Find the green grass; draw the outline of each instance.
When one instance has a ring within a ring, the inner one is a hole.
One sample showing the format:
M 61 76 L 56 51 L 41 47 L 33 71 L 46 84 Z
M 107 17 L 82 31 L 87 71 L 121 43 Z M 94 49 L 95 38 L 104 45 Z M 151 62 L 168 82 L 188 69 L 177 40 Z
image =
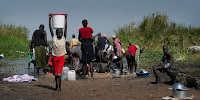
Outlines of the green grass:
M 180 51 L 175 52 L 169 51 L 173 54 L 174 58 L 174 67 L 180 71 L 183 72 L 190 74 L 188 75 L 197 76 L 199 79 L 200 77 L 199 73 L 200 69 L 200 55 L 198 54 L 192 54 L 186 51 L 184 51 L 180 52 Z M 140 68 L 146 69 L 152 71 L 152 66 L 158 65 L 159 64 L 163 62 L 160 61 L 163 55 L 163 54 L 162 50 L 146 50 L 143 52 L 145 53 L 140 56 L 140 65 L 139 69 L 142 69 Z
M 173 55 L 175 60 L 175 66 L 182 71 L 189 72 L 194 72 L 198 73 L 200 69 L 200 55 L 198 54 L 190 54 L 188 51 L 188 47 L 191 46 L 195 45 L 199 45 L 200 41 L 200 27 L 185 26 L 184 24 L 178 24 L 169 20 L 167 14 L 163 13 L 154 13 L 152 14 L 144 17 L 142 21 L 136 25 L 134 21 L 121 27 L 119 27 L 115 30 L 114 31 L 116 35 L 120 40 L 122 44 L 122 47 L 127 48 L 129 45 L 129 43 L 136 44 L 140 46 L 138 47 L 145 47 L 145 54 L 140 57 L 141 66 L 142 68 L 151 69 L 151 66 L 161 63 L 161 59 L 163 54 L 162 52 L 162 48 L 163 44 L 168 45 L 170 51 Z
M 0 36 L 0 54 L 4 54 L 5 58 L 10 58 L 23 57 L 27 57 L 28 55 L 29 46 L 30 40 L 28 40 L 24 38 L 20 38 L 13 36 Z
M 12 25 L 6 25 L 1 23 L 0 26 L 0 54 L 4 54 L 5 58 L 10 58 L 23 57 L 27 57 L 28 55 L 29 46 L 30 40 L 26 39 L 28 38 L 29 30 L 30 29 L 28 29 L 24 26 L 17 26 L 10 24 Z

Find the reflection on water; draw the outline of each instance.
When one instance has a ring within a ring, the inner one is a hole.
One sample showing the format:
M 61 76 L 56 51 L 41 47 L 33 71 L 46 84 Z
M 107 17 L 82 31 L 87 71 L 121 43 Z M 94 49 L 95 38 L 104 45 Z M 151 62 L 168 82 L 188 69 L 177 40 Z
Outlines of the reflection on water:
M 0 73 L 3 74 L 14 74 L 12 75 L 16 74 L 18 75 L 25 74 L 34 75 L 34 66 L 31 62 L 30 67 L 31 68 L 28 68 L 28 64 L 29 60 L 28 58 L 13 58 L 9 59 L 3 58 L 5 59 L 0 59 L 0 63 L 6 63 L 6 65 L 0 65 Z

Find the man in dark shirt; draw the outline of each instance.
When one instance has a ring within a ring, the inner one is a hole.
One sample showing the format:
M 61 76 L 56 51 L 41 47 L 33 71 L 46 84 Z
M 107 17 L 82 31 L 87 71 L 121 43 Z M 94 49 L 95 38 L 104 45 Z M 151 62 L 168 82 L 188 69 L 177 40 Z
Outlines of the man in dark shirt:
M 163 63 L 159 65 L 155 66 L 153 66 L 153 69 L 154 75 L 156 79 L 156 81 L 152 83 L 155 83 L 153 84 L 161 83 L 162 82 L 160 78 L 157 73 L 159 73 L 157 71 L 165 72 L 166 71 L 169 69 L 172 69 L 174 61 L 174 58 L 172 54 L 170 52 L 169 54 L 168 47 L 165 45 L 163 45 L 163 52 L 164 54 L 161 60 Z
M 38 30 L 35 30 L 35 31 L 32 36 L 31 46 L 34 47 L 35 47 L 35 51 L 36 63 L 37 75 L 39 75 L 39 69 L 42 68 L 43 68 L 43 72 L 46 74 L 45 68 L 46 66 L 46 59 L 45 46 L 47 46 L 47 35 L 45 30 L 44 29 L 44 25 L 42 24 L 40 25 Z
M 101 33 L 97 33 L 99 34 L 98 37 L 98 45 L 97 43 L 98 51 L 98 55 L 101 63 L 103 56 L 103 51 L 105 47 L 105 42 L 106 42 L 104 37 L 101 36 Z

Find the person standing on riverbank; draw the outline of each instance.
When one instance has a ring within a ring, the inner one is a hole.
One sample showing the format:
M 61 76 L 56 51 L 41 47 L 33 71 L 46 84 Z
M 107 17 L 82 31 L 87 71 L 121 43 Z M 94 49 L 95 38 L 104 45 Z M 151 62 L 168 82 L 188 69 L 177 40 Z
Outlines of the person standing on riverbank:
M 84 76 L 83 77 L 84 79 L 87 71 L 88 71 L 89 67 L 88 63 L 89 64 L 90 64 L 91 77 L 93 78 L 93 66 L 91 62 L 96 58 L 94 58 L 93 43 L 92 45 L 93 41 L 93 36 L 92 38 L 93 29 L 91 27 L 87 27 L 88 23 L 88 22 L 85 18 L 82 22 L 83 28 L 80 28 L 79 31 L 79 40 L 82 44 L 81 43 L 82 56 L 83 66 L 83 70 Z
M 47 35 L 45 30 L 44 29 L 44 25 L 42 24 L 40 25 L 38 30 L 35 30 L 35 31 L 32 36 L 31 47 L 34 47 L 35 49 L 36 66 L 37 71 L 37 75 L 39 75 L 39 69 L 42 68 L 43 68 L 43 71 L 45 75 L 46 73 L 46 68 L 45 70 L 46 64 L 46 57 L 45 46 L 47 46 Z
M 65 59 L 64 55 L 66 54 L 66 47 L 65 47 L 67 32 L 67 13 L 65 16 L 65 22 L 64 37 L 63 34 L 63 30 L 61 28 L 57 29 L 56 30 L 56 36 L 54 35 L 51 25 L 51 19 L 52 15 L 50 13 L 49 16 L 49 27 L 51 35 L 53 39 L 52 41 L 53 41 L 52 55 L 53 57 L 53 73 L 55 76 L 56 86 L 55 90 L 58 91 L 62 90 L 61 89 L 61 80 L 62 70 L 64 65 Z

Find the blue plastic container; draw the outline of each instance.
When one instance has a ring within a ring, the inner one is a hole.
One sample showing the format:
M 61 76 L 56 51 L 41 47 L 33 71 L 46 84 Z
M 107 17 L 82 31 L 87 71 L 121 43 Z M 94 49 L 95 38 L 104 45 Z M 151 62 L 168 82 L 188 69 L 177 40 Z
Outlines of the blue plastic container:
M 137 77 L 149 77 L 150 72 L 146 73 L 142 73 L 136 72 Z

